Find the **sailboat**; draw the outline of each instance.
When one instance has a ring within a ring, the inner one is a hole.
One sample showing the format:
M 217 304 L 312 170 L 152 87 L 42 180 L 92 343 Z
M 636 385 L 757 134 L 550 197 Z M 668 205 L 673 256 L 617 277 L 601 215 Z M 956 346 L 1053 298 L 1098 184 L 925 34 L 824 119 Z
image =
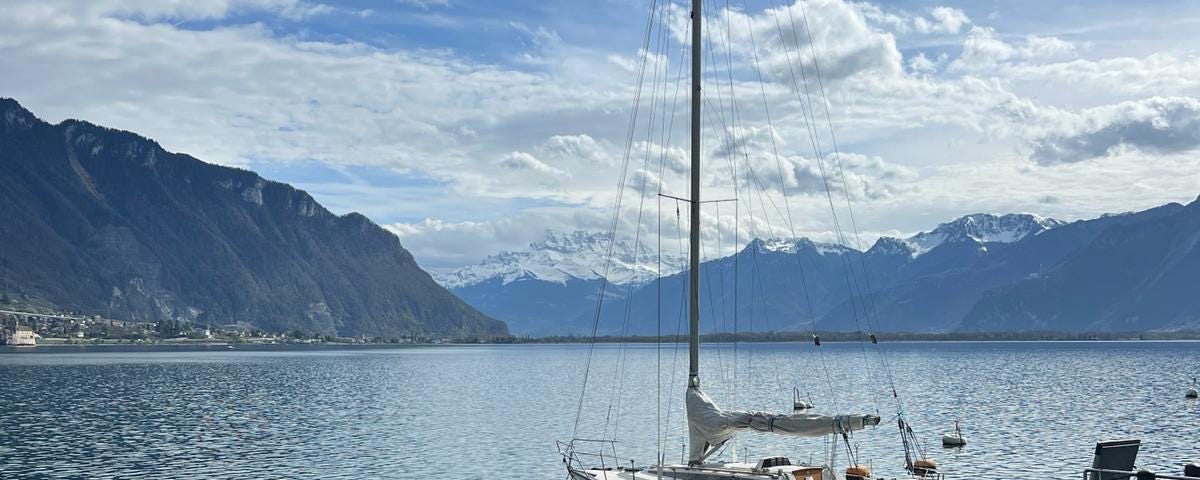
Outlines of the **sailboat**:
M 846 436 L 851 432 L 878 425 L 881 419 L 875 414 L 819 415 L 802 409 L 787 413 L 723 409 L 704 390 L 701 383 L 699 330 L 700 310 L 699 292 L 700 274 L 701 170 L 701 96 L 703 55 L 694 52 L 702 52 L 702 0 L 693 0 L 691 12 L 691 67 L 690 198 L 683 200 L 690 204 L 689 262 L 687 272 L 688 375 L 684 393 L 687 425 L 687 461 L 676 464 L 661 463 L 643 468 L 603 465 L 590 467 L 583 465 L 583 443 L 611 441 L 576 439 L 558 444 L 568 478 L 573 480 L 726 479 L 753 480 L 781 479 L 814 480 L 838 478 L 831 466 L 795 463 L 783 456 L 766 456 L 754 461 L 712 461 L 714 454 L 720 451 L 738 432 L 754 432 L 803 437 Z M 848 480 L 864 480 L 872 476 L 869 466 L 853 464 L 844 473 Z M 597 456 L 603 461 L 605 457 L 602 453 Z
M 667 463 L 661 447 L 654 464 L 639 468 L 630 459 L 628 467 L 617 459 L 615 440 L 602 435 L 600 440 L 575 437 L 557 445 L 568 480 L 769 480 L 834 480 L 840 477 L 849 480 L 866 480 L 873 478 L 871 468 L 858 462 L 849 440 L 850 433 L 880 424 L 879 414 L 851 414 L 823 415 L 812 413 L 808 401 L 802 404 L 797 389 L 793 393 L 793 412 L 785 413 L 721 408 L 701 387 L 699 325 L 700 315 L 700 252 L 701 158 L 702 53 L 703 0 L 692 0 L 689 25 L 691 45 L 690 144 L 690 198 L 671 198 L 689 204 L 689 224 L 686 309 L 687 321 L 688 373 L 683 393 L 686 410 L 687 438 L 685 457 L 678 463 Z M 798 462 L 783 456 L 761 456 L 737 461 L 736 451 L 732 461 L 716 459 L 737 433 L 754 432 L 800 437 L 833 437 L 835 442 L 840 438 L 851 453 L 847 468 L 839 473 L 834 471 L 836 447 L 829 450 L 830 456 L 821 464 Z M 1135 439 L 1098 443 L 1092 467 L 1084 469 L 1085 478 L 1142 478 L 1143 472 L 1135 473 L 1134 462 L 1140 442 Z M 904 449 L 904 468 L 910 476 L 941 479 L 936 462 L 925 456 L 920 441 L 904 417 L 894 383 L 890 391 L 898 406 L 896 419 Z M 1183 477 L 1150 474 L 1150 478 L 1200 480 L 1200 465 L 1192 464 L 1185 467 Z M 579 406 L 582 412 L 583 396 L 587 391 L 587 370 Z M 962 436 L 956 425 L 953 439 L 961 445 Z M 870 343 L 877 344 L 875 334 L 868 334 Z M 820 82 L 814 51 L 814 69 Z M 820 340 L 814 333 L 814 342 L 819 348 Z M 1195 381 L 1188 397 L 1194 397 Z M 598 301 L 603 302 L 604 294 L 602 289 Z M 576 432 L 580 423 L 576 414 Z M 591 350 L 587 361 L 590 368 Z

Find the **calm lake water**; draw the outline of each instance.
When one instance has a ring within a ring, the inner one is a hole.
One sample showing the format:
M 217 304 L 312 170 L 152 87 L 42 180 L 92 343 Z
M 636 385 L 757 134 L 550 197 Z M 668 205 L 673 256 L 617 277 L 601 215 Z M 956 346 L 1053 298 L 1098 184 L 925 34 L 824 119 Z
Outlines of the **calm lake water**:
M 587 345 L 438 347 L 379 350 L 0 354 L 0 478 L 506 478 L 559 479 L 563 476 L 554 441 L 571 438 L 588 349 Z M 1187 342 L 1031 343 L 886 343 L 884 351 L 911 423 L 951 478 L 1080 478 L 1097 440 L 1132 437 L 1144 440 L 1140 463 L 1164 473 L 1180 473 L 1184 462 L 1200 459 L 1200 404 L 1182 397 L 1193 376 L 1200 375 L 1200 344 Z M 702 385 L 722 406 L 735 405 L 746 408 L 789 410 L 793 385 L 810 394 L 819 411 L 880 411 L 885 424 L 852 437 L 861 459 L 890 477 L 901 472 L 902 458 L 886 376 L 871 346 L 826 343 L 819 353 L 808 344 L 740 344 L 735 357 L 732 345 L 704 347 Z M 681 402 L 687 351 L 650 346 L 597 346 L 578 434 L 584 438 L 616 437 L 618 455 L 642 465 L 654 459 L 660 417 L 668 460 L 679 460 L 682 433 Z M 803 461 L 820 459 L 825 440 L 742 434 L 738 447 L 752 457 L 780 453 Z M 943 449 L 938 438 L 960 418 L 970 445 L 959 450 Z M 662 401 L 657 402 L 661 362 Z

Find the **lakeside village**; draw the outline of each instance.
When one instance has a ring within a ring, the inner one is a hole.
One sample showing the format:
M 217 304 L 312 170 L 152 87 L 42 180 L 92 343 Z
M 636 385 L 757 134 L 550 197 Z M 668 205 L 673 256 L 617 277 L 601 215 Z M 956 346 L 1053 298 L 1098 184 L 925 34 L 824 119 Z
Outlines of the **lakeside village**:
M 388 338 L 363 336 L 357 337 L 342 337 L 308 334 L 299 330 L 286 333 L 272 333 L 236 325 L 218 326 L 171 321 L 153 322 L 142 322 L 104 318 L 98 315 L 85 315 L 66 313 L 38 313 L 0 310 L 0 345 L 17 346 L 59 345 L 124 344 L 396 344 L 428 344 L 461 343 L 461 340 L 407 336 Z

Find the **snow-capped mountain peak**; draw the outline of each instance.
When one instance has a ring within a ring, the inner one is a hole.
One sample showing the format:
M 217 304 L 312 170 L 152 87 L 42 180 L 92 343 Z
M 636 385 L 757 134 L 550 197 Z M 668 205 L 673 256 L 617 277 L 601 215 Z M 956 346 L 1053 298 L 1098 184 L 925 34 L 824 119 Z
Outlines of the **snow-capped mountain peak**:
M 912 248 L 914 257 L 921 255 L 943 244 L 969 241 L 982 244 L 987 243 L 1011 243 L 1065 224 L 1065 222 L 1032 214 L 1016 214 L 996 215 L 979 213 L 964 216 L 951 222 L 941 224 L 931 231 L 919 233 L 905 240 Z
M 499 279 L 505 284 L 528 279 L 564 284 L 571 279 L 591 280 L 603 278 L 609 243 L 608 234 L 579 231 L 567 233 L 548 231 L 545 238 L 532 243 L 524 250 L 512 252 L 504 251 L 488 257 L 476 265 L 471 265 L 450 273 L 435 276 L 436 280 L 445 287 L 453 289 Z M 644 243 L 634 247 L 633 240 L 618 239 L 613 245 L 613 254 L 608 264 L 607 279 L 614 284 L 644 284 L 658 277 L 658 255 Z M 664 251 L 663 264 L 664 275 L 674 273 L 683 267 L 678 255 L 667 255 Z
M 867 250 L 866 255 L 871 256 L 881 255 L 885 256 L 902 255 L 912 256 L 914 252 L 914 247 L 906 241 L 898 238 L 884 236 L 879 238 L 871 248 Z
M 758 248 L 760 252 L 779 252 L 791 254 L 808 249 L 813 251 L 820 255 L 837 255 L 845 253 L 851 249 L 839 245 L 830 243 L 815 242 L 807 238 L 791 239 L 780 238 L 758 239 L 752 240 L 748 247 Z

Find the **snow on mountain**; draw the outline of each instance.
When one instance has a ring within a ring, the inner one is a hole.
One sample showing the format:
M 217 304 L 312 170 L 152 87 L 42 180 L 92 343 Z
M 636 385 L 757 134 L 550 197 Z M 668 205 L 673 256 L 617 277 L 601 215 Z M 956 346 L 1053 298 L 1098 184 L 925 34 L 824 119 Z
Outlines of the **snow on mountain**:
M 593 280 L 603 278 L 609 240 L 608 234 L 578 231 L 570 233 L 548 231 L 545 240 L 532 243 L 525 250 L 513 252 L 504 251 L 488 257 L 481 262 L 447 274 L 434 276 L 436 280 L 445 287 L 451 289 L 464 287 L 499 278 L 505 285 L 521 279 L 535 279 L 564 285 L 569 279 Z M 608 280 L 615 284 L 643 284 L 657 278 L 658 256 L 653 249 L 643 243 L 636 248 L 631 240 L 618 239 L 613 245 L 613 254 L 608 266 Z M 684 266 L 679 254 L 664 254 L 662 260 L 663 274 L 677 273 Z
M 1036 235 L 1042 232 L 1066 224 L 1064 222 L 1031 214 L 1008 214 L 1000 216 L 989 214 L 971 214 L 947 223 L 941 224 L 932 231 L 919 233 L 905 240 L 912 248 L 914 257 L 921 255 L 943 244 L 970 241 L 978 243 L 1012 243 L 1031 235 Z
M 481 262 L 447 274 L 435 275 L 435 279 L 445 287 L 455 289 L 498 279 L 505 285 L 522 279 L 533 279 L 565 285 L 570 279 L 593 280 L 602 278 L 609 241 L 607 234 L 579 231 L 568 233 L 548 231 L 545 239 L 531 244 L 524 250 L 512 252 L 504 251 L 488 257 Z M 978 243 L 1011 243 L 1063 224 L 1059 221 L 1030 214 L 1009 214 L 1000 216 L 988 214 L 971 214 L 902 240 L 894 239 L 882 240 L 873 249 L 875 254 L 908 252 L 915 258 L 943 244 L 970 241 Z M 608 281 L 622 285 L 641 285 L 657 278 L 657 255 L 652 248 L 644 243 L 636 248 L 631 239 L 618 239 L 613 246 L 613 256 L 608 268 Z M 770 238 L 753 240 L 750 245 L 762 252 L 794 253 L 804 249 L 810 249 L 821 255 L 835 255 L 847 252 L 848 248 L 835 244 L 816 242 L 805 238 L 797 239 Z M 678 252 L 669 254 L 663 253 L 663 276 L 682 271 L 684 263 Z
M 768 239 L 754 239 L 748 247 L 757 247 L 759 252 L 779 252 L 792 254 L 805 249 L 811 249 L 821 255 L 839 255 L 851 250 L 840 245 L 828 243 L 814 242 L 806 238 L 794 239 L 772 238 Z
M 864 253 L 869 256 L 886 256 L 905 255 L 912 256 L 914 251 L 914 247 L 904 240 L 887 236 L 879 238 L 873 246 Z

